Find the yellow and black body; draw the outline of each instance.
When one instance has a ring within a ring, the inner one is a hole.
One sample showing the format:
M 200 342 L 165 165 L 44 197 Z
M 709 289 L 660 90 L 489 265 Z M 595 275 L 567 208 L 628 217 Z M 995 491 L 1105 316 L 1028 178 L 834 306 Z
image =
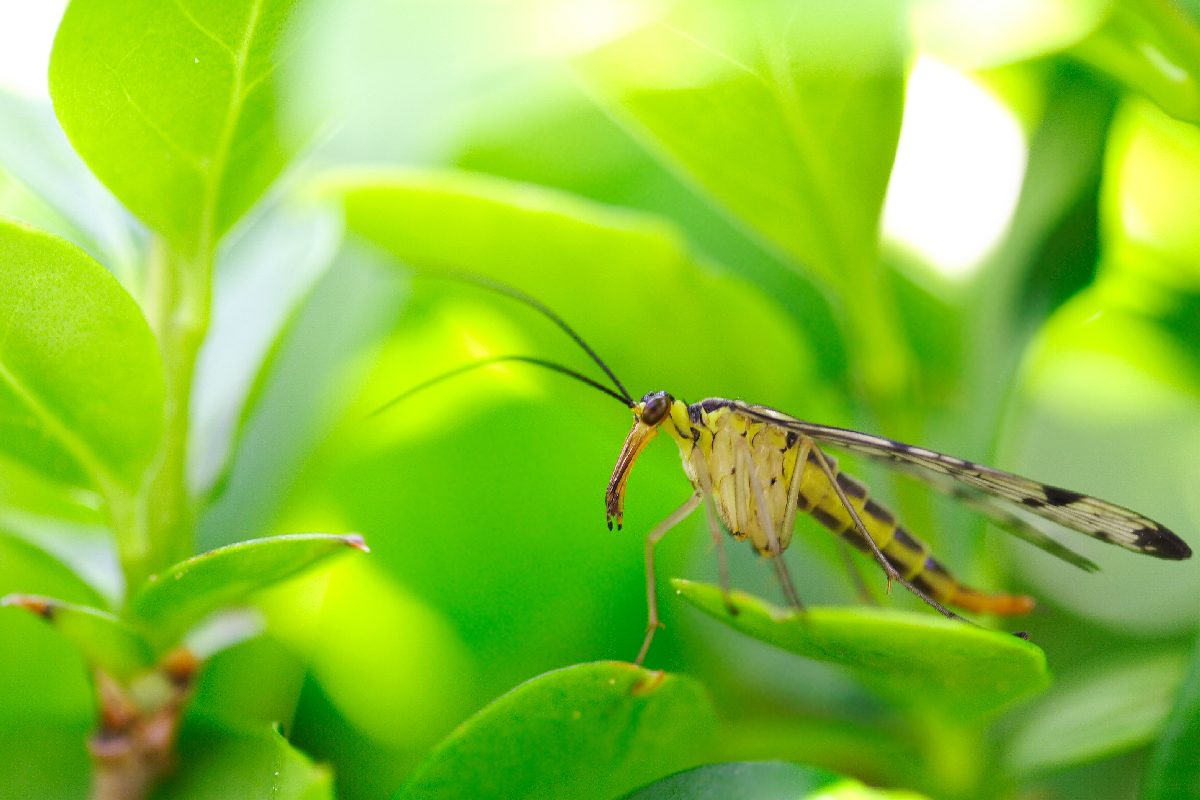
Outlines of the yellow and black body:
M 660 430 L 670 436 L 680 449 L 684 470 L 697 493 L 710 486 L 714 506 L 727 531 L 737 540 L 749 540 L 760 554 L 777 557 L 790 543 L 797 513 L 807 514 L 863 552 L 874 552 L 857 528 L 842 498 L 846 498 L 880 552 L 899 575 L 938 602 L 973 612 L 1012 616 L 1027 613 L 1035 605 L 1031 597 L 984 593 L 964 586 L 932 555 L 930 547 L 898 523 L 895 513 L 871 498 L 865 484 L 838 470 L 836 458 L 819 452 L 812 439 L 769 419 L 780 413 L 765 407 L 712 397 L 689 406 L 665 393 L 652 393 L 634 408 L 635 422 L 622 450 L 606 498 L 608 521 L 622 524 L 625 481 L 638 454 Z

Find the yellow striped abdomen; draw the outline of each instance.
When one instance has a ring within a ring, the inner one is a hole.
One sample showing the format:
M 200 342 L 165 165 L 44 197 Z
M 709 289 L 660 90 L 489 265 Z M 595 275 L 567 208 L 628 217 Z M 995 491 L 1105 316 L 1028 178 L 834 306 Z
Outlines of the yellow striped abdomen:
M 1030 597 L 1003 594 L 989 594 L 965 587 L 933 556 L 930 547 L 898 523 L 895 515 L 887 508 L 869 497 L 867 486 L 837 469 L 836 459 L 825 456 L 840 486 L 883 555 L 899 574 L 940 602 L 978 613 L 988 613 L 1006 616 L 1028 613 L 1035 605 Z M 863 552 L 870 553 L 871 549 L 859 532 L 837 493 L 830 485 L 814 456 L 810 457 L 802 475 L 800 509 Z

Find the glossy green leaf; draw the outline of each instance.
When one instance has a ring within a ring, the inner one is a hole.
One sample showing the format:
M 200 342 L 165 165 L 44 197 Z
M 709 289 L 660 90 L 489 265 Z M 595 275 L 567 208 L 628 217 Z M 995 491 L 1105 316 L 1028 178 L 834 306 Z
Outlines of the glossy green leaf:
M 60 25 L 50 65 L 50 88 L 58 117 L 76 150 L 125 205 L 185 255 L 206 255 L 225 231 L 253 204 L 284 165 L 287 156 L 279 136 L 276 113 L 279 70 L 285 58 L 293 0 L 228 0 L 164 3 L 153 0 L 82 0 L 70 4 Z
M 688 4 L 579 60 L 577 66 L 589 86 L 618 111 L 652 152 L 660 154 L 710 194 L 741 224 L 784 252 L 796 268 L 809 271 L 839 295 L 852 343 L 870 387 L 892 392 L 907 376 L 907 354 L 893 309 L 876 272 L 879 219 L 899 135 L 904 101 L 907 41 L 901 4 L 869 0 L 831 5 L 818 2 L 752 4 L 713 0 Z
M 1184 675 L 1186 661 L 1181 655 L 1170 655 L 1108 670 L 1087 681 L 1066 687 L 1050 696 L 1035 709 L 1030 719 L 1014 736 L 1005 758 L 1009 771 L 1022 775 L 1069 767 L 1140 747 L 1152 741 L 1164 724 Z
M 704 689 L 690 678 L 646 670 L 616 661 L 579 665 L 548 673 L 523 684 L 480 711 L 435 748 L 397 797 L 405 800 L 471 797 L 480 800 L 511 798 L 603 799 L 619 797 L 649 781 L 701 763 L 716 734 L 716 718 Z
M 228 605 L 245 602 L 251 592 L 266 587 L 349 547 L 367 551 L 362 537 L 356 534 L 340 535 L 311 533 L 284 535 L 242 542 L 205 553 L 174 565 L 152 576 L 131 598 L 129 608 L 131 616 L 144 626 L 156 648 L 172 647 L 186 631 L 213 611 Z
M 1190 669 L 1154 747 L 1143 777 L 1140 800 L 1186 800 L 1200 796 L 1200 760 L 1196 757 L 1200 749 L 1200 644 L 1194 650 Z
M 156 343 L 136 304 L 109 273 L 70 243 L 20 224 L 0 219 L 0 316 L 7 320 L 0 356 L 0 450 L 63 481 L 111 492 L 119 487 L 129 494 L 136 490 L 155 450 L 161 424 L 163 388 Z
M 1200 31 L 1191 17 L 1170 0 L 1118 0 L 1103 23 L 1093 34 L 1070 49 L 1071 54 L 1114 76 L 1152 99 L 1171 115 L 1190 122 L 1200 122 Z
M 236 797 L 271 798 L 275 800 L 334 800 L 332 775 L 329 769 L 312 763 L 308 757 L 293 747 L 273 728 L 266 726 L 241 729 L 212 721 L 198 715 L 193 715 L 185 720 L 177 746 L 178 752 L 184 755 L 177 770 L 153 796 L 162 800 L 220 800 Z
M 628 795 L 627 800 L 735 800 L 799 800 L 843 779 L 836 775 L 819 769 L 781 761 L 762 761 L 758 762 L 738 762 L 706 765 L 665 778 Z
M 152 655 L 145 639 L 113 614 L 94 608 L 38 595 L 13 594 L 0 598 L 0 606 L 14 606 L 23 608 L 41 617 L 79 648 L 89 665 L 100 668 L 119 681 L 124 682 L 154 665 Z
M 959 715 L 991 714 L 1042 689 L 1051 682 L 1042 649 L 1011 634 L 974 627 L 936 616 L 878 608 L 810 608 L 803 613 L 780 609 L 752 596 L 734 591 L 730 597 L 739 614 L 729 615 L 719 587 L 679 580 L 672 581 L 678 592 L 704 612 L 742 632 L 799 655 L 840 665 L 852 671 L 859 679 L 894 698 L 911 704 L 935 706 Z

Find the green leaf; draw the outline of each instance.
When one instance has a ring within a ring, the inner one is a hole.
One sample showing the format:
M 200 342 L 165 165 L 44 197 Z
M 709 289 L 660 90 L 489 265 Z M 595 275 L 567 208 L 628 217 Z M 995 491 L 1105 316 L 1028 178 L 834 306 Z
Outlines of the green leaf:
M 1140 800 L 1186 800 L 1200 796 L 1200 761 L 1196 756 L 1200 749 L 1200 642 L 1193 653 L 1190 670 L 1155 746 L 1143 776 Z
M 174 646 L 188 629 L 212 612 L 222 607 L 243 602 L 251 592 L 270 585 L 343 550 L 347 546 L 367 551 L 362 536 L 356 534 L 340 535 L 310 533 L 285 535 L 247 541 L 210 551 L 174 565 L 152 576 L 132 597 L 129 605 L 130 615 L 145 627 L 155 646 L 160 649 Z
M 58 123 L 48 100 L 23 97 L 0 89 L 0 169 L 31 195 L 54 211 L 55 224 L 48 229 L 81 247 L 112 272 L 128 288 L 141 283 L 144 257 L 144 237 L 141 227 L 90 171 L 71 146 Z
M 13 594 L 0 598 L 0 606 L 14 606 L 26 609 L 44 619 L 80 649 L 89 665 L 100 668 L 122 683 L 151 667 L 153 660 L 149 647 L 144 638 L 113 614 L 94 608 L 38 595 Z
M 850 3 L 742 3 L 714 0 L 678 6 L 678 11 L 584 57 L 577 65 L 587 83 L 627 121 L 652 152 L 660 154 L 714 197 L 738 221 L 784 252 L 796 268 L 811 272 L 839 296 L 851 340 L 870 386 L 891 393 L 907 378 L 907 351 L 877 266 L 879 219 L 899 135 L 904 101 L 907 44 L 901 4 L 866 0 Z
M 191 2 L 160 3 L 155 0 L 78 0 L 69 5 L 59 28 L 50 64 L 49 82 L 56 112 L 72 144 L 97 175 L 125 205 L 185 255 L 206 255 L 225 231 L 251 206 L 281 169 L 286 159 L 276 117 L 279 69 L 284 60 L 293 0 L 219 0 L 202 4 Z
M 0 317 L 7 321 L 0 356 L 0 450 L 60 480 L 112 492 L 117 486 L 130 494 L 136 491 L 155 450 L 161 425 L 163 384 L 155 340 L 135 303 L 111 275 L 74 245 L 21 224 L 0 219 Z
M 378 171 L 351 173 L 330 179 L 326 188 L 345 197 L 347 227 L 416 267 L 436 273 L 453 267 L 491 277 L 535 295 L 573 325 L 600 316 L 602 321 L 580 331 L 620 376 L 638 366 L 656 382 L 654 386 L 628 387 L 636 396 L 655 388 L 668 388 L 679 397 L 750 395 L 760 402 L 795 408 L 806 399 L 808 412 L 819 413 L 812 405 L 819 394 L 812 378 L 812 357 L 778 307 L 746 283 L 714 269 L 688 252 L 680 232 L 659 216 L 605 206 L 542 187 L 462 172 Z M 740 321 L 722 329 L 720 340 L 704 348 L 703 382 L 698 381 L 697 355 L 681 356 L 676 331 L 703 331 L 715 318 Z M 670 345 L 652 349 L 629 331 L 650 327 Z M 506 318 L 521 312 L 517 304 L 487 296 Z M 567 341 L 564 346 L 538 350 L 548 353 L 569 352 L 568 363 L 579 363 L 579 351 Z M 770 341 L 773 359 L 746 358 Z M 389 395 L 372 399 L 376 407 L 397 394 L 393 376 Z M 546 333 L 537 340 L 564 341 L 563 337 Z M 777 363 L 789 365 L 782 376 Z
M 34 798 L 41 800 L 78 800 L 89 796 L 91 762 L 86 747 L 87 734 L 93 729 L 93 722 L 85 716 L 67 720 L 36 712 L 32 715 L 18 716 L 0 721 L 0 796 L 7 800 Z
M 1200 122 L 1200 33 L 1191 17 L 1170 0 L 1118 0 L 1105 21 L 1093 34 L 1067 51 L 1071 54 L 1110 74 L 1153 99 L 1168 114 L 1189 122 Z
M 1013 635 L 966 625 L 942 617 L 880 608 L 810 608 L 802 613 L 780 609 L 752 596 L 736 591 L 730 597 L 739 614 L 729 615 L 720 588 L 682 580 L 672 580 L 679 593 L 704 612 L 742 632 L 796 654 L 844 666 L 864 682 L 895 699 L 917 706 L 936 706 L 956 715 L 982 715 L 995 713 L 1019 699 L 1034 694 L 1050 683 L 1043 650 Z
M 176 750 L 183 755 L 179 768 L 153 796 L 165 800 L 220 800 L 235 797 L 271 798 L 275 800 L 334 800 L 332 775 L 327 768 L 313 764 L 308 757 L 295 748 L 274 729 L 269 727 L 238 729 L 194 714 L 185 719 Z
M 923 0 L 913 5 L 913 26 L 920 44 L 920 51 L 964 70 L 998 67 L 1049 55 L 1077 43 L 1095 31 L 1110 15 L 1112 0 L 1071 0 L 1064 2 L 1022 4 L 981 4 L 959 0 Z
M 1164 723 L 1184 674 L 1185 660 L 1182 655 L 1172 654 L 1109 670 L 1087 681 L 1070 686 L 1049 696 L 1033 713 L 1032 717 L 1014 736 L 1005 758 L 1009 770 L 1019 775 L 1042 772 L 1076 765 L 1134 749 L 1152 741 Z
M 781 761 L 758 762 L 739 762 L 705 765 L 658 781 L 629 795 L 627 800 L 677 800 L 684 797 L 688 800 L 798 800 L 843 779 L 833 774 L 819 769 Z
M 616 798 L 654 779 L 700 764 L 716 734 L 716 717 L 703 688 L 690 678 L 645 670 L 628 664 L 606 662 L 574 666 L 542 675 L 514 689 L 466 721 L 431 753 L 397 797 L 407 800 L 442 798 L 559 798 Z
M 781 715 L 765 708 L 761 713 L 738 717 L 723 724 L 718 756 L 723 761 L 777 760 L 801 763 L 841 774 L 854 775 L 874 785 L 893 785 L 912 784 L 914 775 L 921 774 L 923 767 L 920 742 L 870 718 L 847 721 L 817 716 Z M 744 681 L 745 675 L 733 677 Z
M 45 549 L 22 538 L 0 533 L 0 595 L 17 592 L 43 594 L 61 597 L 71 602 L 100 607 L 105 606 L 105 599 L 76 572 Z
M 254 391 L 272 351 L 299 308 L 335 257 L 342 239 L 341 222 L 336 210 L 286 199 L 271 206 L 233 234 L 224 247 L 214 278 L 212 321 L 198 357 L 188 437 L 189 479 L 195 494 L 211 492 L 227 469 L 255 400 Z

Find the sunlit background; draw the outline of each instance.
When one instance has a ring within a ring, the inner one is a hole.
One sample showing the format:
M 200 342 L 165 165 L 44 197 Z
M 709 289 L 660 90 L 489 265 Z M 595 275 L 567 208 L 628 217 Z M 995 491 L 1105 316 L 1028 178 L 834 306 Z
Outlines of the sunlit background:
M 277 532 L 361 530 L 374 552 L 264 594 L 270 634 L 215 660 L 200 694 L 208 709 L 281 721 L 299 746 L 335 767 L 342 798 L 388 798 L 430 745 L 489 700 L 537 673 L 583 660 L 633 657 L 645 619 L 640 537 L 688 494 L 670 445 L 656 441 L 631 478 L 625 531 L 605 530 L 601 495 L 628 424 L 628 412 L 587 389 L 508 365 L 444 383 L 365 423 L 363 418 L 401 392 L 464 362 L 500 353 L 531 353 L 590 369 L 585 357 L 547 321 L 504 299 L 397 268 L 397 252 L 434 254 L 439 241 L 462 242 L 466 261 L 504 241 L 527 247 L 495 255 L 498 272 L 555 308 L 603 355 L 635 396 L 665 388 L 689 400 L 727 394 L 808 418 L 907 439 L 1136 507 L 1200 544 L 1200 134 L 1136 90 L 1128 67 L 1106 69 L 1087 38 L 1111 3 L 918 1 L 893 22 L 911 35 L 911 49 L 893 55 L 907 81 L 895 160 L 884 192 L 864 173 L 830 171 L 835 218 L 878 215 L 880 242 L 853 239 L 870 263 L 853 275 L 802 259 L 808 220 L 749 191 L 742 201 L 725 191 L 719 120 L 670 138 L 663 96 L 764 81 L 753 27 L 722 26 L 683 3 L 626 1 L 401 3 L 353 0 L 312 4 L 312 34 L 290 65 L 281 105 L 298 157 L 273 196 L 228 237 L 218 270 L 213 324 L 196 385 L 190 484 L 203 504 L 201 549 Z M 1133 701 L 1165 704 L 1180 681 L 1200 612 L 1198 564 L 1166 564 L 1064 533 L 1103 572 L 1087 575 L 980 523 L 975 516 L 850 458 L 878 496 L 922 517 L 912 523 L 968 581 L 1034 594 L 1042 607 L 1018 627 L 1045 649 L 1071 709 L 1089 711 L 1088 680 L 1116 679 Z M 898 723 L 893 711 L 837 670 L 774 651 L 695 614 L 660 587 L 666 625 L 649 663 L 702 677 L 734 731 L 729 757 L 806 758 L 800 729 L 812 719 L 876 731 Z M 1133 798 L 1151 735 L 1045 766 L 1035 703 L 1001 720 L 999 731 L 1034 731 L 998 757 L 1025 796 Z M 398 169 L 417 195 L 462 199 L 484 219 L 494 204 L 545 213 L 558 239 L 509 230 L 500 211 L 477 231 L 469 221 L 354 218 L 311 201 L 314 188 L 379 165 Z M 0 85 L 48 132 L 46 65 L 63 3 L 0 1 Z M 804 522 L 792 553 L 802 592 L 817 602 L 856 602 L 827 534 Z M 39 541 L 111 596 L 120 588 L 100 530 L 88 542 L 55 527 Z M 40 199 L 23 172 L 0 160 L 0 209 L 68 236 L 67 214 Z M 809 53 L 782 58 L 796 70 L 829 54 L 876 6 L 853 3 L 849 24 L 817 10 L 780 26 L 780 49 L 802 40 L 805 23 L 830 33 Z M 689 523 L 662 543 L 658 576 L 716 579 L 704 532 Z M 92 252 L 128 285 L 136 284 L 142 241 L 96 238 Z M 779 589 L 752 553 L 733 551 L 735 583 L 775 601 Z M 1190 73 L 1152 42 L 1141 42 L 1147 78 L 1176 86 Z M 845 70 L 870 72 L 891 28 L 881 21 Z M 885 139 L 874 119 L 846 127 L 845 151 Z M 773 157 L 766 130 L 762 149 L 728 152 L 729 171 Z M 831 767 L 869 771 L 876 766 L 846 755 Z

